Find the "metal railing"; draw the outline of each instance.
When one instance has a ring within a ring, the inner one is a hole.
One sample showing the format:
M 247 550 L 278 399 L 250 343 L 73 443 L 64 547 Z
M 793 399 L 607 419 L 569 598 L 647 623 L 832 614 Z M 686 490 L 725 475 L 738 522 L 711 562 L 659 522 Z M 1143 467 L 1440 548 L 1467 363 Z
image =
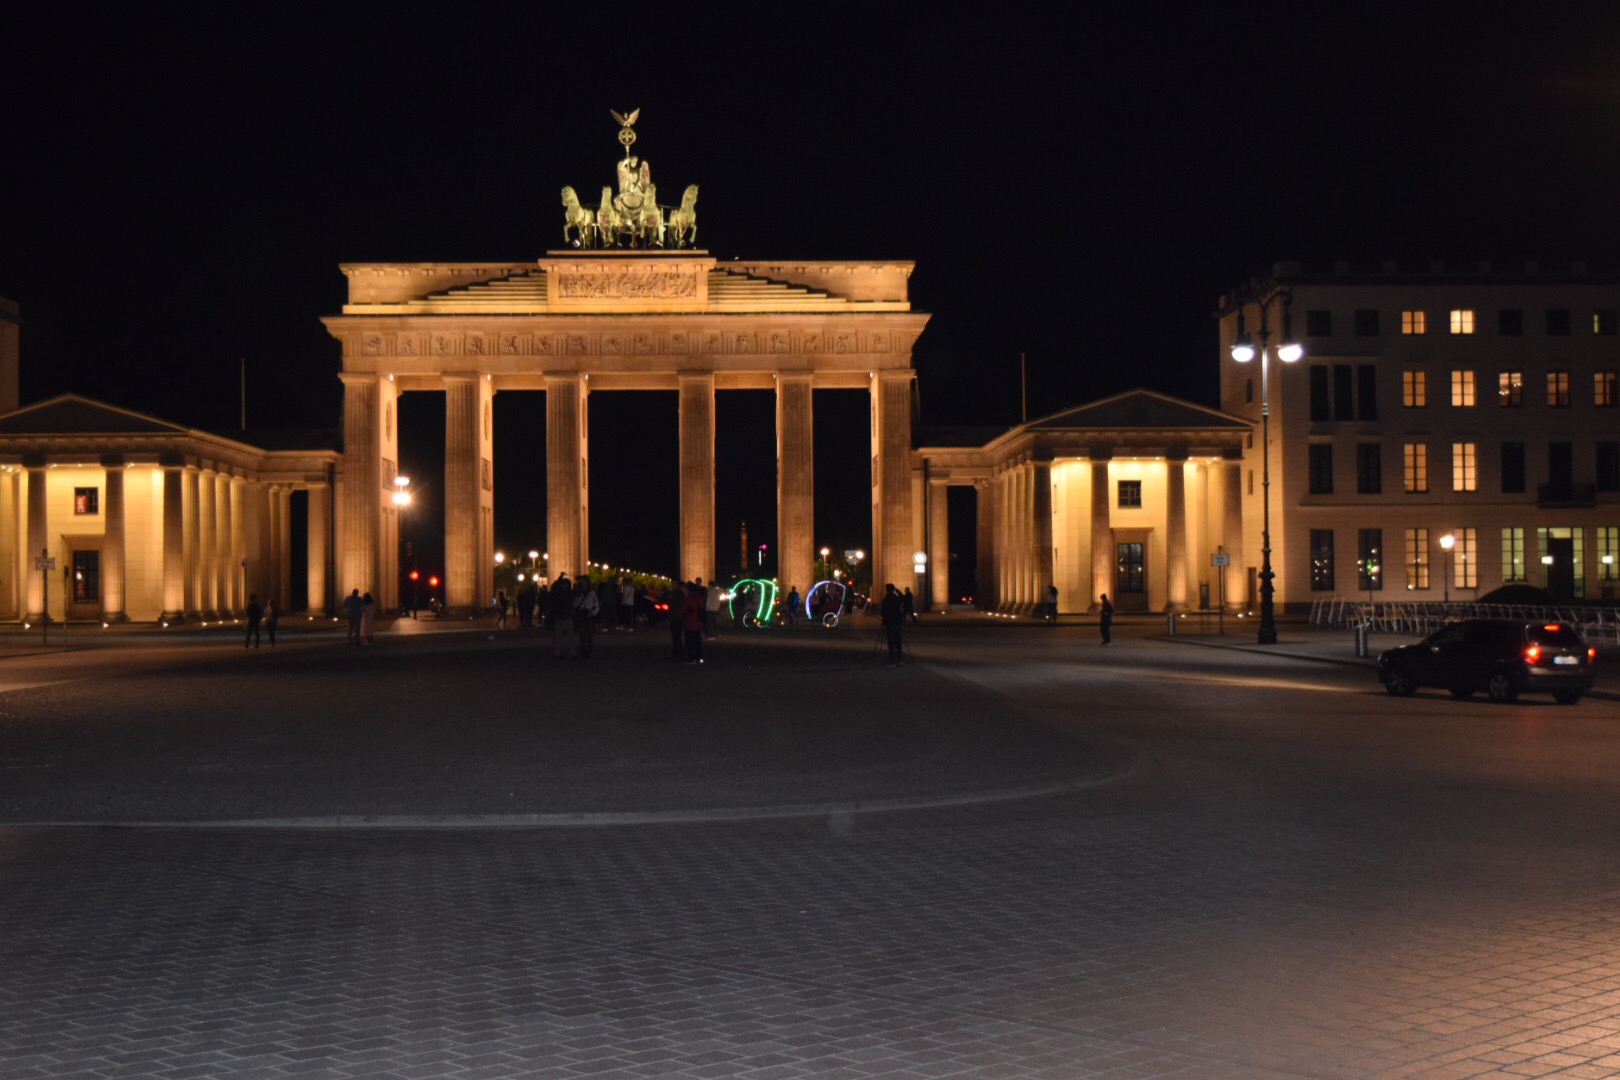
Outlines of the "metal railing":
M 1574 625 L 1591 644 L 1620 644 L 1620 609 L 1572 604 L 1503 604 L 1456 601 L 1449 602 L 1371 601 L 1334 595 L 1313 601 L 1310 614 L 1310 624 L 1326 628 L 1354 628 L 1361 626 L 1377 631 L 1422 636 L 1450 622 L 1471 618 L 1517 618 L 1540 621 L 1560 621 Z

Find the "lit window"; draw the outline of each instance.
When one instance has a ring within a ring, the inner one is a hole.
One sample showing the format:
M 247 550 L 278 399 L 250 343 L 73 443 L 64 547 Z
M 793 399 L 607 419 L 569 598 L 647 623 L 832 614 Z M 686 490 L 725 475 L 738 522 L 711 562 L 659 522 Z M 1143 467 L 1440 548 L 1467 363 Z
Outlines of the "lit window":
M 1473 407 L 1476 403 L 1476 383 L 1475 372 L 1471 370 L 1454 370 L 1451 374 L 1451 404 L 1455 407 Z
M 1600 580 L 1609 581 L 1620 580 L 1620 528 L 1612 527 L 1597 527 L 1595 531 L 1596 535 Z
M 1523 377 L 1522 372 L 1514 371 L 1501 371 L 1499 375 L 1498 385 L 1499 399 L 1499 405 L 1503 407 L 1519 407 L 1523 405 Z
M 1452 446 L 1453 468 L 1453 490 L 1459 492 L 1471 492 L 1477 490 L 1477 444 L 1470 442 L 1454 442 Z
M 1567 407 L 1570 403 L 1570 379 L 1568 371 L 1549 371 L 1546 378 L 1548 405 L 1554 407 Z
M 1505 527 L 1502 531 L 1502 574 L 1504 582 L 1522 582 L 1526 580 L 1525 569 L 1525 537 L 1523 528 Z
M 1594 372 L 1594 405 L 1601 407 L 1615 407 L 1617 403 L 1617 395 L 1616 371 L 1611 370 Z
M 1425 528 L 1407 528 L 1405 532 L 1405 556 L 1407 589 L 1416 590 L 1429 588 L 1429 558 L 1428 547 L 1429 530 Z
M 1422 408 L 1427 406 L 1427 372 L 1420 370 L 1407 370 L 1402 372 L 1402 384 L 1403 406 L 1409 408 Z
M 1358 534 L 1358 557 L 1357 561 L 1358 585 L 1360 589 L 1370 591 L 1382 588 L 1383 581 L 1382 574 L 1381 539 L 1382 529 L 1359 529 Z
M 1426 331 L 1426 321 L 1425 312 L 1414 310 L 1404 310 L 1401 314 L 1402 335 L 1423 335 Z
M 1427 445 L 1423 443 L 1405 443 L 1403 447 L 1404 477 L 1404 488 L 1407 493 L 1427 493 L 1429 489 L 1428 482 L 1428 462 Z
M 1475 312 L 1470 309 L 1452 309 L 1450 313 L 1450 333 L 1455 334 L 1471 335 L 1475 332 Z
M 1142 504 L 1142 488 L 1140 480 L 1121 480 L 1118 484 L 1118 506 L 1122 508 L 1140 508 Z
M 1311 591 L 1333 591 L 1335 584 L 1333 533 L 1332 529 L 1322 530 L 1312 529 L 1310 533 L 1311 555 Z
M 1454 529 L 1454 545 L 1452 553 L 1452 586 L 1456 588 L 1473 589 L 1478 588 L 1477 530 L 1473 528 Z

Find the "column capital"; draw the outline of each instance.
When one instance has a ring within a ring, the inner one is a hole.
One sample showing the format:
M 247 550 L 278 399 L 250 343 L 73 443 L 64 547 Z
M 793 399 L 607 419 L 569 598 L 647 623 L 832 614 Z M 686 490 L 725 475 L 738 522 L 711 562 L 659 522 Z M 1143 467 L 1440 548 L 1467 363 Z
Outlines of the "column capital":
M 340 371 L 337 377 L 347 386 L 374 386 L 385 377 L 372 373 L 344 371 Z

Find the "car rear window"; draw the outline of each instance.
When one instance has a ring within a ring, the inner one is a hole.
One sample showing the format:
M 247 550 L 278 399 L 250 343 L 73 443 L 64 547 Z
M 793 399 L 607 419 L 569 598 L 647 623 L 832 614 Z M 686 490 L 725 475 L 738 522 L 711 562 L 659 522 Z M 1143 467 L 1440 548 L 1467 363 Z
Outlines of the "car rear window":
M 1559 624 L 1538 625 L 1526 627 L 1526 636 L 1528 641 L 1537 645 L 1576 648 L 1582 646 L 1582 640 L 1576 631 L 1570 626 Z

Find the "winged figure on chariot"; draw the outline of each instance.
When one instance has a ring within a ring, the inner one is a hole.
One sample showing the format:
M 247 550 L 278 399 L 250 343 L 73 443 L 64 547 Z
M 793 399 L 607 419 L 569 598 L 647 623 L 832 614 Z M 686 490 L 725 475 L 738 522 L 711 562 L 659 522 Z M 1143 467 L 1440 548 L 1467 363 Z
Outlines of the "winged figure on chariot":
M 582 249 L 624 247 L 638 248 L 685 247 L 695 242 L 698 185 L 688 185 L 678 206 L 659 206 L 656 188 L 651 178 L 650 163 L 637 157 L 631 149 L 637 137 L 633 127 L 639 116 L 639 107 L 626 115 L 610 109 L 611 116 L 621 125 L 618 137 L 626 152 L 617 167 L 618 192 L 604 185 L 600 202 L 595 212 L 581 203 L 573 187 L 562 188 L 562 204 L 565 210 L 564 244 Z

